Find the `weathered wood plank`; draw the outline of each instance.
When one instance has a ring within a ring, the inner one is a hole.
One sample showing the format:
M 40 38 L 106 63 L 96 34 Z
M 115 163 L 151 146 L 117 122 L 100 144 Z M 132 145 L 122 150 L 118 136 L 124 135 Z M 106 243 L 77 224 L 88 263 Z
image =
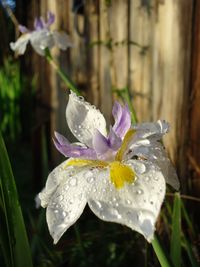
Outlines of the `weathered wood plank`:
M 200 1 L 195 1 L 194 10 L 194 20 L 193 18 L 194 24 L 193 33 L 192 52 L 191 85 L 190 106 L 191 110 L 190 115 L 190 121 L 189 125 L 190 133 L 190 142 L 188 142 L 190 148 L 188 152 L 192 173 L 192 189 L 195 195 L 199 196 L 200 192 L 200 122 L 200 74 L 199 76 L 200 70 Z
M 165 143 L 173 160 L 178 165 L 180 177 L 184 177 L 186 165 L 186 150 L 188 131 L 188 108 L 189 86 L 190 60 L 191 24 L 192 26 L 192 1 L 178 1 L 168 0 L 170 1 L 165 1 L 163 5 L 159 5 L 158 9 L 157 20 L 154 27 L 154 39 L 152 55 L 153 59 L 152 88 L 152 111 L 153 119 L 163 118 L 170 122 L 171 126 L 170 134 L 165 138 Z
M 152 52 L 153 48 L 152 44 L 153 40 L 154 20 L 154 11 L 152 10 L 150 15 L 147 11 L 147 9 L 141 6 L 141 0 L 137 0 L 135 1 L 130 1 L 130 8 L 129 31 L 129 85 L 130 89 L 133 94 L 134 98 L 134 105 L 137 115 L 139 121 L 150 120 L 152 119 L 151 108 L 151 102 L 152 80 Z M 135 42 L 136 44 L 132 43 Z
M 111 108 L 112 99 L 111 88 L 112 84 L 111 79 L 110 69 L 111 65 L 111 55 L 109 47 L 106 45 L 110 40 L 109 24 L 108 20 L 108 16 L 109 8 L 112 8 L 106 5 L 106 1 L 101 1 L 99 2 L 100 14 L 100 19 L 99 23 L 100 31 L 100 43 L 101 41 L 100 50 L 100 64 L 99 68 L 100 80 L 100 94 L 101 110 L 105 116 L 108 121 L 110 120 Z

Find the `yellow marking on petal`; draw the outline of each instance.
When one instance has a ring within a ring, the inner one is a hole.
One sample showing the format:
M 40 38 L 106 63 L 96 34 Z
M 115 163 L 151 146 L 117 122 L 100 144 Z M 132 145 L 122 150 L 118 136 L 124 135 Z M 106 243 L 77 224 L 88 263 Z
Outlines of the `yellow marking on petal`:
M 89 165 L 102 168 L 105 167 L 109 166 L 108 165 L 108 163 L 103 161 L 96 160 L 92 160 L 78 159 L 73 159 L 69 161 L 66 164 L 66 166 L 72 166 L 83 167 Z
M 135 180 L 135 174 L 134 172 L 129 166 L 125 165 L 118 161 L 113 161 L 115 162 L 110 163 L 110 178 L 112 182 L 118 190 L 119 189 L 123 187 L 125 182 L 130 183 L 134 182 Z
M 121 146 L 117 152 L 116 156 L 115 157 L 116 161 L 121 161 L 123 159 L 124 153 L 125 153 L 130 142 L 132 138 L 136 131 L 137 130 L 131 129 L 129 129 L 124 138 Z

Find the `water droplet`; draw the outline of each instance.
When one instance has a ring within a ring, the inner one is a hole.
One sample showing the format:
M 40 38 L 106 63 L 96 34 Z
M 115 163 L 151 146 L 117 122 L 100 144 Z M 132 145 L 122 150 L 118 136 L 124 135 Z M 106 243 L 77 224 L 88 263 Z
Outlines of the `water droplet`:
M 144 179 L 147 183 L 148 182 L 150 181 L 150 177 L 149 176 L 145 176 Z
M 68 191 L 69 187 L 68 185 L 65 185 L 64 190 L 67 191 Z
M 117 203 L 116 201 L 115 206 L 118 207 L 119 205 L 118 201 Z
M 71 205 L 75 202 L 71 199 L 69 201 L 70 206 Z
M 139 189 L 135 192 L 139 195 L 143 194 L 143 190 L 141 189 Z
M 102 207 L 102 206 L 101 202 L 97 201 L 96 200 L 96 204 L 100 210 Z
M 90 183 L 94 182 L 94 179 L 93 172 L 91 171 L 87 172 L 86 171 L 85 175 L 84 175 L 87 180 L 88 183 Z
M 138 162 L 136 165 L 135 167 L 134 165 L 134 168 L 136 172 L 137 173 L 142 174 L 146 171 L 146 167 L 145 164 L 141 163 Z
M 70 178 L 69 184 L 72 186 L 76 186 L 77 184 L 77 179 L 76 178 L 72 178 L 71 180 Z
M 60 212 L 56 209 L 54 211 L 54 213 L 58 214 L 56 213 Z
M 105 194 L 106 191 L 105 187 L 104 189 L 103 187 L 102 192 L 104 192 Z
M 78 98 L 80 101 L 84 101 L 84 97 L 82 96 L 78 96 Z
M 74 131 L 75 135 L 77 132 L 76 128 Z
M 154 176 L 153 178 L 156 182 L 157 180 L 158 182 L 159 178 L 158 176 Z
M 64 210 L 62 213 L 62 217 L 65 218 L 67 214 Z
M 80 129 L 83 127 L 80 125 L 77 127 Z
M 127 198 L 126 202 L 129 206 L 132 202 L 128 199 Z
M 98 191 L 97 190 L 95 187 L 93 190 L 94 193 Z
M 112 198 L 113 202 L 116 202 L 118 200 L 114 197 Z
M 59 202 L 63 200 L 64 198 L 64 196 L 63 195 L 59 195 L 57 198 L 57 199 Z

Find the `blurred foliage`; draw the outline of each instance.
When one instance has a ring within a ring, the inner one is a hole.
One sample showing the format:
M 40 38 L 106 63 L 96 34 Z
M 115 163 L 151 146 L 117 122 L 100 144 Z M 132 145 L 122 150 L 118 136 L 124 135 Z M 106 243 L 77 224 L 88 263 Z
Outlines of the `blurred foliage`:
M 30 103 L 32 101 L 34 93 L 32 89 L 28 93 L 27 90 L 31 87 L 27 88 L 27 84 L 25 80 L 21 74 L 19 62 L 15 62 L 12 58 L 4 59 L 4 63 L 2 67 L 0 67 L 0 129 L 5 137 L 6 141 L 14 141 L 18 139 L 23 130 L 28 131 L 26 130 L 30 129 L 26 124 L 31 120 L 31 116 Z M 23 111 L 25 111 L 26 116 L 24 119 L 24 115 Z

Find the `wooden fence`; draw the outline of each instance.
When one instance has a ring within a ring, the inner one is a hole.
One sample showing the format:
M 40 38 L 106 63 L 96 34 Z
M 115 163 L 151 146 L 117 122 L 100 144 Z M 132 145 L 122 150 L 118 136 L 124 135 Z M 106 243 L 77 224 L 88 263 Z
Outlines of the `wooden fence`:
M 200 80 L 199 63 L 200 29 L 198 25 L 200 16 L 200 1 L 162 0 L 104 0 L 100 1 L 94 0 L 81 1 L 51 0 L 33 1 L 29 4 L 28 23 L 32 25 L 33 17 L 40 15 L 45 16 L 49 9 L 56 14 L 55 28 L 65 30 L 69 33 L 74 43 L 74 48 L 64 52 L 60 52 L 55 49 L 53 53 L 64 70 L 69 73 L 83 93 L 87 100 L 98 106 L 109 121 L 112 107 L 112 100 L 111 88 L 120 90 L 126 87 L 130 90 L 139 121 L 154 121 L 158 119 L 164 119 L 170 122 L 171 130 L 164 142 L 173 161 L 176 165 L 182 181 L 183 191 L 186 184 L 185 180 L 191 179 L 196 188 L 199 187 L 200 172 L 200 125 L 199 121 L 200 115 L 199 103 L 200 93 Z M 50 121 L 52 131 L 57 130 L 65 134 L 66 126 L 64 117 L 67 98 L 64 86 L 52 68 L 47 67 L 45 61 L 34 54 L 33 59 L 33 69 L 39 74 L 39 87 L 41 91 L 41 100 L 52 109 Z

